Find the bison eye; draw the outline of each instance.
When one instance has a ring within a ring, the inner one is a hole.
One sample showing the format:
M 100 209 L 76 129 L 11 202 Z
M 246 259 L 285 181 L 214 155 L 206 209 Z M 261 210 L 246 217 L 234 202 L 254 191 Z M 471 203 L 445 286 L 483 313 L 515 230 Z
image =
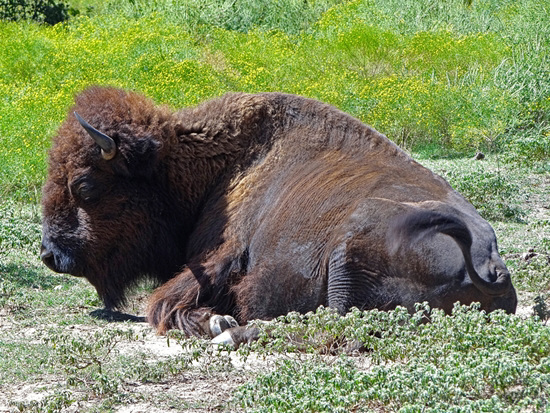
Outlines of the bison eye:
M 77 198 L 84 202 L 91 202 L 98 198 L 99 193 L 97 185 L 89 179 L 79 179 L 71 184 L 71 193 Z

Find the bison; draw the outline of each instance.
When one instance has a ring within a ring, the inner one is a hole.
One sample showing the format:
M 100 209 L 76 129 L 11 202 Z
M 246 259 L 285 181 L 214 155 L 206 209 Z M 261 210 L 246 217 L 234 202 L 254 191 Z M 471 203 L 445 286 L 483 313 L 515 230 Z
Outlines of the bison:
M 49 156 L 49 173 L 42 192 L 43 234 L 40 257 L 51 270 L 87 278 L 109 309 L 121 308 L 129 290 L 142 279 L 153 279 L 160 285 L 149 300 L 147 319 L 160 333 L 179 328 L 189 335 L 216 335 L 225 330 L 222 341 L 233 342 L 246 339 L 246 329 L 233 326 L 254 319 L 270 319 L 291 311 L 308 312 L 322 305 L 344 313 L 351 308 L 389 310 L 401 305 L 413 311 L 415 303 L 425 301 L 450 313 L 454 303 L 479 302 L 482 309 L 514 312 L 518 301 L 507 269 L 499 254 L 494 231 L 472 206 L 442 178 L 419 164 L 382 134 L 349 115 L 319 101 L 283 93 L 231 93 L 195 107 L 174 111 L 132 91 L 94 86 L 79 94 L 53 141 Z

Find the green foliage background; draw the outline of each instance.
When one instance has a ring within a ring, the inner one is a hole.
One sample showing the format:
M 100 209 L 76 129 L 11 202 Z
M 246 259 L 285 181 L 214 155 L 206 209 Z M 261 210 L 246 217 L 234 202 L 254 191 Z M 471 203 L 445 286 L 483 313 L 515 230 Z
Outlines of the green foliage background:
M 550 73 L 548 0 L 505 1 L 501 0 L 477 0 L 469 7 L 460 1 L 325 0 L 260 2 L 255 0 L 218 1 L 206 0 L 130 0 L 118 2 L 79 3 L 81 14 L 53 27 L 34 23 L 0 22 L 0 194 L 35 203 L 46 172 L 46 154 L 51 136 L 65 116 L 75 94 L 91 84 L 106 84 L 141 91 L 158 102 L 176 107 L 196 104 L 203 100 L 230 91 L 281 91 L 300 94 L 329 102 L 372 125 L 409 150 L 427 150 L 430 155 L 471 154 L 480 149 L 500 151 L 516 161 L 548 159 L 550 151 Z

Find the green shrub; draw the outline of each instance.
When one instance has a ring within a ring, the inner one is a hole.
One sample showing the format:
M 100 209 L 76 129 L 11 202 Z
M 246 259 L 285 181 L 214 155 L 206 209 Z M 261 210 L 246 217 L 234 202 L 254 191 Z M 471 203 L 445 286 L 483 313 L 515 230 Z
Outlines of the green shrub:
M 0 20 L 16 21 L 21 20 L 28 19 L 52 25 L 65 21 L 69 18 L 69 13 L 70 9 L 66 4 L 61 1 L 55 0 L 0 0 Z

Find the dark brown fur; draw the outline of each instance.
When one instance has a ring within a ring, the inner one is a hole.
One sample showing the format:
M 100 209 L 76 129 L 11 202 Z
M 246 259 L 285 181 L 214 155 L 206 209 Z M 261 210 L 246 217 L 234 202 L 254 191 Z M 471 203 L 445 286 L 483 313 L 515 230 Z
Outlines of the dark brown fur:
M 179 327 L 189 335 L 208 333 L 207 320 L 212 313 L 233 315 L 241 324 L 252 319 L 267 319 L 293 311 L 307 312 L 325 304 L 343 313 L 352 307 L 389 309 L 401 304 L 413 310 L 415 302 L 426 301 L 449 312 L 454 302 L 480 301 L 483 309 L 515 311 L 516 297 L 506 268 L 498 255 L 494 232 L 469 203 L 440 177 L 418 164 L 382 134 L 328 105 L 297 96 L 274 93 L 256 94 L 230 94 L 178 112 L 154 105 L 140 95 L 116 89 L 93 87 L 80 94 L 56 137 L 50 153 L 50 173 L 43 191 L 43 259 L 54 270 L 88 278 L 108 307 L 121 306 L 128 288 L 145 276 L 164 284 L 152 294 L 147 317 L 160 333 Z M 75 110 L 94 127 L 116 140 L 118 151 L 114 159 L 106 161 L 71 113 Z

